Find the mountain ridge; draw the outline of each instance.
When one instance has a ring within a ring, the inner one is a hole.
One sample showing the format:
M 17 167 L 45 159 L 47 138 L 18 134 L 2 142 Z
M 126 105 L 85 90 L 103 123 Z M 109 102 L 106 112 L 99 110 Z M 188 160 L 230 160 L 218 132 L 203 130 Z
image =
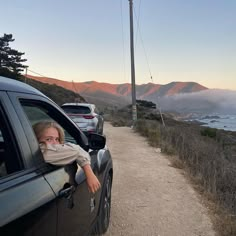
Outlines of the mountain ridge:
M 171 82 L 171 83 L 164 85 L 149 83 L 141 85 L 136 85 L 136 96 L 138 100 L 144 100 L 154 102 L 163 111 L 167 112 L 171 111 L 176 112 L 179 114 L 191 114 L 196 113 L 205 115 L 214 113 L 225 114 L 236 114 L 236 105 L 234 101 L 236 100 L 236 91 L 231 91 L 220 89 L 209 89 L 195 82 Z M 131 84 L 127 83 L 121 84 L 116 84 L 102 83 L 94 81 L 81 82 L 65 81 L 44 77 L 27 76 L 34 80 L 53 85 L 56 85 L 72 91 L 83 97 L 87 102 L 96 104 L 101 110 L 110 109 L 114 109 L 123 107 L 132 103 L 131 98 Z
M 109 83 L 92 81 L 82 82 L 65 81 L 57 79 L 46 77 L 42 77 L 27 75 L 27 77 L 44 83 L 53 84 L 60 86 L 78 93 L 85 98 L 89 102 L 98 102 L 98 99 L 102 103 L 112 104 L 117 106 L 121 106 L 130 103 L 131 99 L 132 91 L 132 87 L 130 83 L 118 84 L 113 84 Z M 194 82 L 178 82 L 174 81 L 165 85 L 150 83 L 140 85 L 136 85 L 136 95 L 137 99 L 150 101 L 155 102 L 159 97 L 168 96 L 174 95 L 182 93 L 189 93 L 198 92 L 204 90 L 208 90 L 208 88 Z M 109 103 L 108 98 L 110 101 Z

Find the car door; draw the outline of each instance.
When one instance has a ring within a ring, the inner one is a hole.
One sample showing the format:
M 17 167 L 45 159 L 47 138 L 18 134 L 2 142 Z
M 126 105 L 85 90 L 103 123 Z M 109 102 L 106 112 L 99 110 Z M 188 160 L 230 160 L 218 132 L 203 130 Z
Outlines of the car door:
M 0 235 L 56 235 L 57 215 L 57 211 L 56 202 L 54 201 L 55 195 L 51 188 L 39 170 L 34 166 L 32 154 L 24 132 L 16 114 L 10 102 L 6 93 L 0 91 Z
M 92 214 L 93 210 L 90 206 L 91 198 L 93 199 L 88 190 L 84 173 L 82 169 L 75 163 L 70 164 L 62 167 L 54 166 L 45 163 L 46 166 L 50 166 L 50 171 L 45 172 L 44 177 L 51 187 L 56 196 L 57 205 L 58 209 L 57 228 L 58 235 L 86 235 L 90 229 L 90 224 L 93 220 L 90 217 L 96 217 Z M 86 147 L 87 139 L 74 123 L 62 112 L 60 108 L 56 106 L 51 102 L 43 97 L 37 96 L 31 96 L 15 94 L 10 97 L 14 103 L 19 116 L 22 117 L 22 122 L 27 118 L 29 123 L 24 126 L 26 134 L 30 137 L 34 136 L 33 134 L 32 125 L 41 120 L 52 120 L 57 122 L 65 129 L 65 140 L 75 143 L 79 143 L 82 147 Z M 34 152 L 39 152 L 42 156 L 36 138 L 34 137 L 29 139 L 30 146 L 35 148 Z

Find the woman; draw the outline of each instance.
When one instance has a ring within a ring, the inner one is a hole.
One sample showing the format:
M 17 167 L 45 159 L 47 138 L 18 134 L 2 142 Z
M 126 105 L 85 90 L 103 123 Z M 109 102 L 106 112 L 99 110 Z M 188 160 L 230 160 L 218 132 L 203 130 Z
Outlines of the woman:
M 95 174 L 94 174 L 90 165 L 90 157 L 88 153 L 78 145 L 71 143 L 64 143 L 64 132 L 61 126 L 55 122 L 47 121 L 43 121 L 33 125 L 34 131 L 38 140 L 45 162 L 55 165 L 59 165 L 61 166 L 69 164 L 75 161 L 83 168 L 88 186 L 89 192 L 95 193 L 100 187 L 100 183 Z

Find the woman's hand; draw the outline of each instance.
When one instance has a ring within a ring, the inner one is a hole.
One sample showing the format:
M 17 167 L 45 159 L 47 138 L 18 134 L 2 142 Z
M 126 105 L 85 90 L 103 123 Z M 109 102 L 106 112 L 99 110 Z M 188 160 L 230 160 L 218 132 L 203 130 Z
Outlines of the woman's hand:
M 84 166 L 83 165 L 83 169 L 85 173 L 86 177 L 87 184 L 88 186 L 89 192 L 94 193 L 99 190 L 101 186 L 99 181 L 91 168 L 92 167 L 88 164 Z

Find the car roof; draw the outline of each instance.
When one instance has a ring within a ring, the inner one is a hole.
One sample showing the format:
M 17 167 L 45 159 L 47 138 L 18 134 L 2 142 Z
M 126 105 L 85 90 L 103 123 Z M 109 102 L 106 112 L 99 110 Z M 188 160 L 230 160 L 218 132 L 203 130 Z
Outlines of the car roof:
M 46 97 L 45 95 L 38 90 L 31 86 L 25 83 L 21 82 L 17 80 L 11 79 L 6 77 L 0 76 L 0 90 L 3 91 L 8 91 L 24 93 L 28 93 L 42 96 Z

